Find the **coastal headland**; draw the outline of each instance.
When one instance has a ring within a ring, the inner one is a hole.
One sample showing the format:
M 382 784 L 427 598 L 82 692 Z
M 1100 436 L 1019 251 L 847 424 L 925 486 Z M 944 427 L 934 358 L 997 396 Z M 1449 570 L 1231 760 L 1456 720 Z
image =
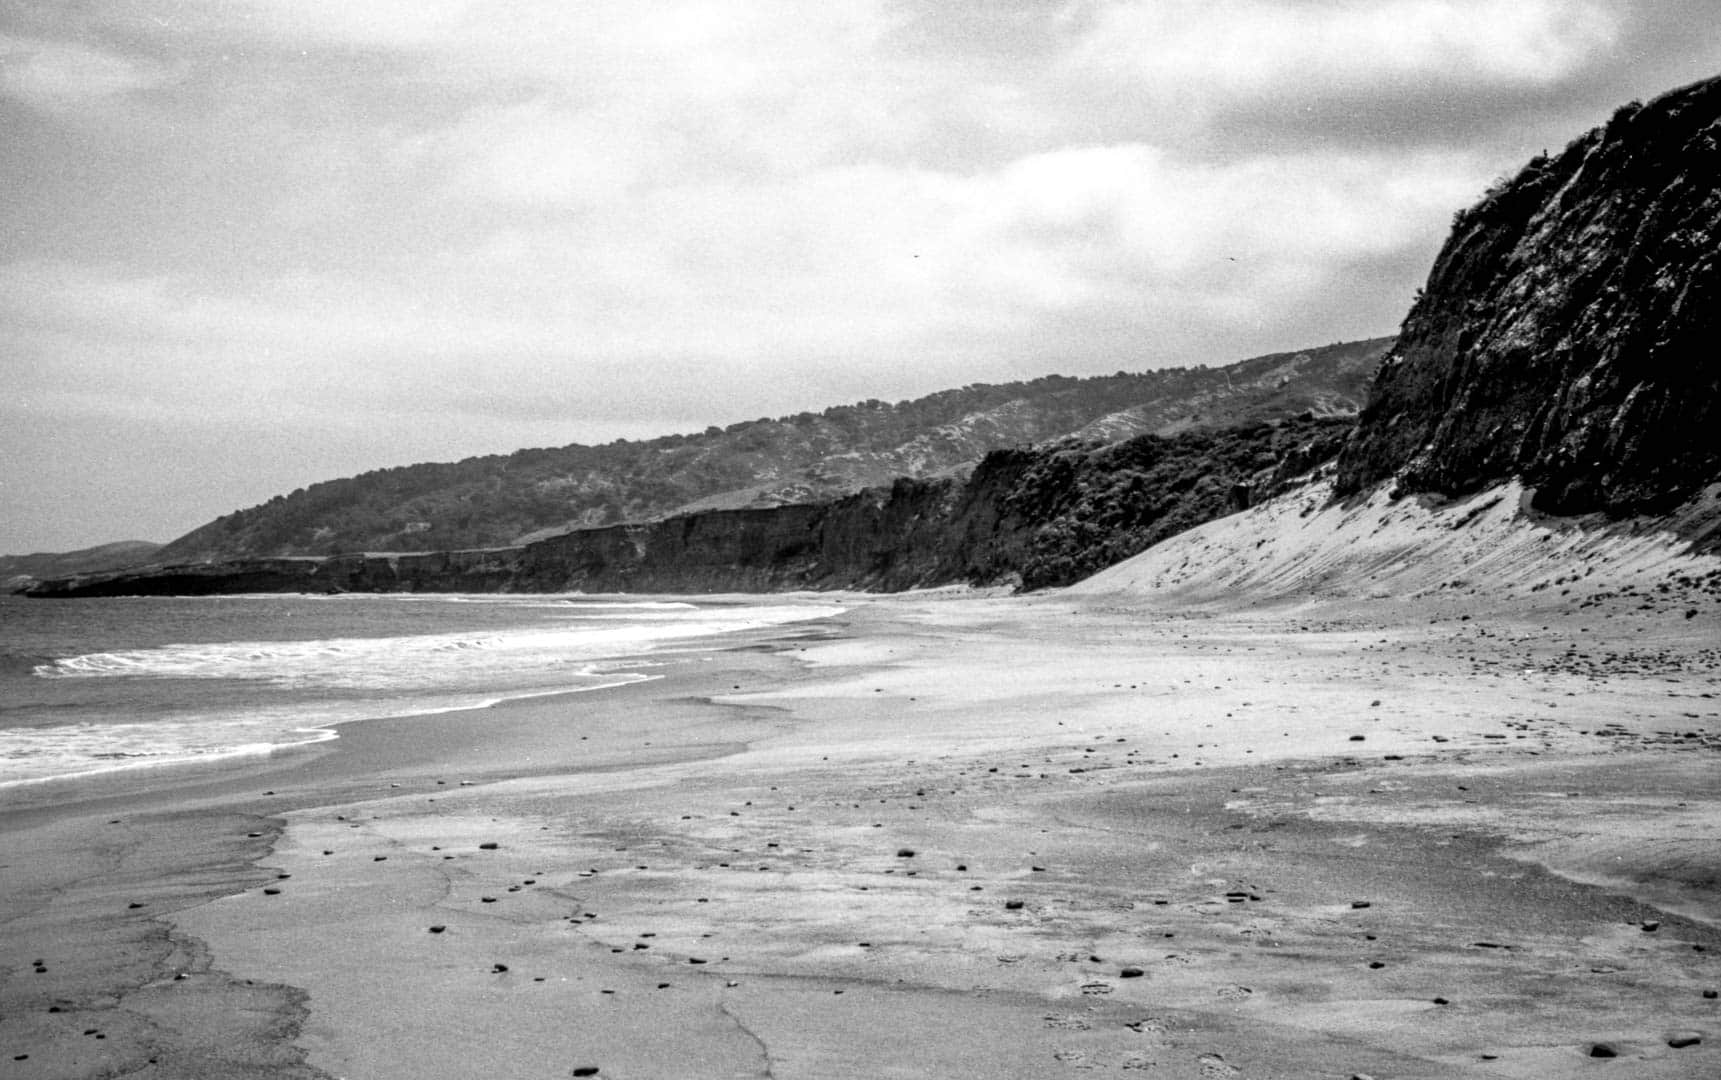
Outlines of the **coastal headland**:
M 0 1073 L 36 1077 L 833 1077 L 837 1076 L 1572 1077 L 1607 1066 L 1662 1079 L 1721 1073 L 1721 806 L 1718 618 L 1703 560 L 1645 539 L 1582 552 L 1592 575 L 1554 588 L 1412 581 L 1418 564 L 1339 587 L 1258 589 L 1249 603 L 1203 584 L 1202 549 L 1249 548 L 1245 514 L 1180 538 L 1075 590 L 1021 598 L 956 591 L 845 599 L 846 613 L 655 656 L 657 680 L 478 711 L 348 724 L 333 742 L 210 770 L 19 787 L 1 793 Z M 1499 551 L 1528 528 L 1455 507 Z

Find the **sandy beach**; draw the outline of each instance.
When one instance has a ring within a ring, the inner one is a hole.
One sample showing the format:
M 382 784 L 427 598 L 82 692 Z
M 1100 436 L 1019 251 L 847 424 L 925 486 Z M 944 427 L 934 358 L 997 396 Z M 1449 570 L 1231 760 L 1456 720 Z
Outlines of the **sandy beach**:
M 211 774 L 155 775 L 10 790 L 0 818 L 0 1074 L 23 1077 L 1042 1077 L 1120 1074 L 1173 1077 L 1689 1077 L 1721 1075 L 1721 708 L 1715 600 L 1676 595 L 1500 601 L 1456 588 L 1406 599 L 1304 596 L 1261 607 L 1170 600 L 1101 583 L 1084 591 L 1025 598 L 952 593 L 845 599 L 847 613 L 659 655 L 653 681 L 463 713 L 347 725 L 338 740 Z

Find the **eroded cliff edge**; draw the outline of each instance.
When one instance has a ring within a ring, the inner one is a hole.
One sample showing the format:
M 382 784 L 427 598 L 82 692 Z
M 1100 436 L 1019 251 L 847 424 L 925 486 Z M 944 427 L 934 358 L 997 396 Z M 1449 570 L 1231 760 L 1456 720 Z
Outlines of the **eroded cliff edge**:
M 1220 431 L 1191 431 L 1168 437 L 1145 435 L 1111 444 L 1075 440 L 989 454 L 966 476 L 897 480 L 894 484 L 823 502 L 767 508 L 704 511 L 654 522 L 579 530 L 518 547 L 444 552 L 259 558 L 155 567 L 40 582 L 26 591 L 33 596 L 197 595 L 269 592 L 735 592 L 838 588 L 889 591 L 947 584 L 1050 586 L 1069 583 L 1177 533 L 1279 490 L 1334 457 L 1353 426 L 1351 418 L 1303 416 Z
M 1463 495 L 1516 476 L 1536 488 L 1533 506 L 1551 513 L 1659 514 L 1671 511 L 1721 472 L 1721 340 L 1721 82 L 1721 77 L 1668 93 L 1647 105 L 1630 104 L 1553 158 L 1539 157 L 1455 219 L 1453 230 L 1377 376 L 1354 438 L 1340 459 L 1337 492 L 1346 496 L 1396 476 L 1400 491 Z

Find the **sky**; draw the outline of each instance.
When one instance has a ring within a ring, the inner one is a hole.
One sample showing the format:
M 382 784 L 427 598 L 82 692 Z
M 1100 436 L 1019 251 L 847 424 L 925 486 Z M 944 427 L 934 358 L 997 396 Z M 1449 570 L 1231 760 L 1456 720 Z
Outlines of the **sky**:
M 1721 71 L 1721 26 L 1710 0 L 808 0 L 665 3 L 638 0 L 0 0 L 0 553 L 66 550 L 122 539 L 168 540 L 220 515 L 318 481 L 392 465 L 679 432 L 872 398 L 899 400 L 965 384 L 1210 363 L 1394 332 L 1458 209 L 1541 150 L 1557 150 L 1617 108 Z

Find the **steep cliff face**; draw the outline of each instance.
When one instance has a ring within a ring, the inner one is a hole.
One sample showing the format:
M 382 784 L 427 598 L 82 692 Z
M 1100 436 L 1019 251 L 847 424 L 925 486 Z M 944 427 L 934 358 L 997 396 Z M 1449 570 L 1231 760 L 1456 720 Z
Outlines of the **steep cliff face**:
M 1339 469 L 1337 491 L 1349 495 L 1397 474 L 1402 491 L 1464 494 L 1515 476 L 1536 487 L 1535 508 L 1564 515 L 1604 510 L 1615 515 L 1666 512 L 1721 473 L 1721 244 L 1721 78 L 1667 94 L 1646 106 L 1630 105 L 1551 159 L 1539 158 L 1455 219 L 1453 231 L 1380 372 Z
M 580 530 L 518 547 L 451 552 L 232 560 L 44 582 L 29 590 L 35 596 L 184 595 L 285 591 L 559 591 L 693 593 L 837 588 L 888 591 L 959 582 L 980 585 L 1018 583 L 1029 588 L 1063 584 L 1136 553 L 1165 536 L 1233 510 L 1252 493 L 1270 494 L 1335 455 L 1352 426 L 1350 419 L 1306 417 L 1221 431 L 1190 431 L 1171 437 L 1145 435 L 1106 446 L 1076 441 L 989 454 L 965 477 L 910 479 L 827 502 L 758 509 L 711 510 L 649 523 Z

